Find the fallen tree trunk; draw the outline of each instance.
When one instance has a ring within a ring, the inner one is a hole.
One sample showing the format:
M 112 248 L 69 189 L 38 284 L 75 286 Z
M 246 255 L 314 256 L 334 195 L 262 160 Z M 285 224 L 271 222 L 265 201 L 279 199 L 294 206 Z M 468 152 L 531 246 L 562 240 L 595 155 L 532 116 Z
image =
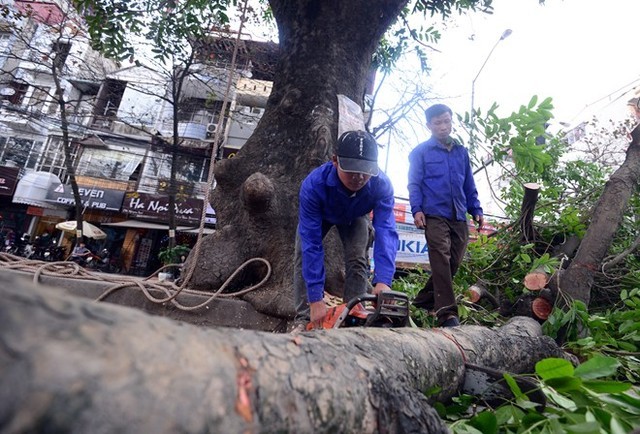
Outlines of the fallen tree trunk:
M 93 303 L 49 288 L 36 288 L 23 281 L 3 282 L 0 275 L 0 324 L 0 432 L 151 432 L 155 433 L 192 432 L 447 432 L 446 427 L 429 403 L 447 399 L 454 395 L 464 382 L 465 362 L 520 373 L 533 371 L 534 364 L 543 357 L 565 357 L 552 339 L 542 336 L 540 326 L 530 318 L 518 318 L 497 330 L 472 325 L 443 330 L 361 328 L 308 332 L 297 336 L 231 329 L 204 329 L 117 306 Z M 440 393 L 427 399 L 423 392 L 439 385 Z
M 592 216 L 590 224 L 573 260 L 561 278 L 560 289 L 573 299 L 583 301 L 588 307 L 591 296 L 591 290 L 594 280 L 595 273 L 601 268 L 603 261 L 611 245 L 615 233 L 619 227 L 632 194 L 636 191 L 640 182 L 640 123 L 631 132 L 631 142 L 627 150 L 625 160 L 619 168 L 614 172 L 606 183 L 603 192 L 591 214 Z

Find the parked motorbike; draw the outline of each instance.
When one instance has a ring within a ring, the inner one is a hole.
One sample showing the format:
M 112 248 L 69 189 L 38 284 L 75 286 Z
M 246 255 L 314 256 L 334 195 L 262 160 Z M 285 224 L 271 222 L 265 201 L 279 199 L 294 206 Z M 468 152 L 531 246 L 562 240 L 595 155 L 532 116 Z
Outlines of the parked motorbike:
M 34 247 L 30 240 L 30 236 L 27 234 L 25 234 L 17 240 L 12 244 L 5 246 L 5 252 L 17 256 L 21 256 L 30 259 L 33 255 L 35 251 Z
M 52 242 L 44 248 L 42 255 L 44 261 L 53 262 L 64 261 L 66 254 L 66 250 L 63 246 L 58 246 L 56 241 L 52 239 Z
M 97 255 L 91 255 L 86 258 L 86 267 L 97 271 L 109 273 L 117 273 L 121 270 L 117 265 L 115 260 L 111 256 L 111 252 L 105 248 L 100 251 Z

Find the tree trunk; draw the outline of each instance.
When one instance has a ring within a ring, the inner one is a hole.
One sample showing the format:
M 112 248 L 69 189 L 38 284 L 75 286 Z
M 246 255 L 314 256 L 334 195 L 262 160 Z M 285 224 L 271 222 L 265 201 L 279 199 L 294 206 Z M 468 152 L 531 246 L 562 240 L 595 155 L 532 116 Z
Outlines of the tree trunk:
M 611 244 L 613 237 L 621 222 L 630 197 L 636 190 L 640 181 L 640 123 L 631 133 L 632 140 L 626 153 L 625 161 L 612 175 L 606 184 L 604 190 L 593 211 L 591 221 L 574 259 L 561 277 L 560 289 L 575 300 L 580 300 L 588 305 L 595 272 L 599 269 Z
M 521 209 L 521 214 L 519 220 L 523 243 L 528 243 L 535 242 L 536 238 L 536 233 L 533 222 L 534 213 L 538 198 L 540 186 L 536 183 L 526 183 L 524 186 L 524 194 Z
M 291 294 L 293 257 L 300 183 L 312 169 L 329 160 L 336 140 L 338 115 L 337 94 L 343 94 L 359 104 L 363 101 L 367 76 L 370 69 L 372 57 L 381 37 L 406 4 L 407 0 L 298 1 L 270 0 L 279 31 L 280 55 L 272 91 L 265 112 L 254 133 L 234 158 L 218 162 L 215 167 L 216 187 L 211 196 L 211 203 L 216 212 L 219 230 L 205 238 L 189 286 L 199 289 L 216 290 L 247 259 L 261 257 L 269 261 L 274 272 L 266 287 L 243 296 L 260 311 L 277 316 L 292 316 L 294 311 Z M 341 248 L 335 235 L 327 236 L 325 261 L 327 276 L 326 291 L 341 296 L 344 279 Z M 258 282 L 266 272 L 264 265 L 258 265 L 239 275 L 231 290 Z
M 452 397 L 464 383 L 465 362 L 515 373 L 532 372 L 536 362 L 545 357 L 565 357 L 552 339 L 541 335 L 540 326 L 530 318 L 517 318 L 496 331 L 474 325 L 444 330 L 361 328 L 308 332 L 297 336 L 243 330 L 205 329 L 148 315 L 135 310 L 64 295 L 51 288 L 34 288 L 26 280 L 4 281 L 0 285 L 0 421 L 0 432 L 141 432 L 166 433 L 217 432 L 230 433 L 253 432 L 389 432 L 446 432 L 446 427 L 429 404 Z M 424 392 L 438 385 L 439 394 L 426 398 Z

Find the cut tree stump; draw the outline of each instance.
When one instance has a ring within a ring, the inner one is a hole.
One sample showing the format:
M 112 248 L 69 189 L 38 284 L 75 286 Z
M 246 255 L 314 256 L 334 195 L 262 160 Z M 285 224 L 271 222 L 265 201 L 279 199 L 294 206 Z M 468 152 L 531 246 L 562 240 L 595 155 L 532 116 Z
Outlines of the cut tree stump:
M 475 304 L 479 304 L 482 299 L 487 300 L 491 304 L 493 308 L 499 307 L 499 304 L 495 297 L 490 293 L 485 284 L 481 281 L 477 281 L 477 282 L 469 287 L 467 291 L 467 295 L 471 302 Z
M 536 237 L 536 233 L 533 222 L 534 213 L 538 198 L 540 187 L 538 183 L 526 183 L 522 186 L 524 187 L 524 192 L 519 223 L 522 235 L 523 242 L 527 243 L 535 241 Z
M 200 433 L 285 432 L 299 433 L 332 432 L 399 432 L 444 433 L 448 430 L 430 404 L 453 397 L 465 381 L 465 362 L 516 373 L 533 372 L 535 362 L 547 357 L 567 357 L 551 338 L 542 336 L 540 326 L 533 318 L 516 318 L 497 330 L 476 326 L 464 326 L 451 329 L 404 329 L 360 328 L 318 331 L 293 335 L 221 328 L 207 329 L 148 315 L 126 307 L 94 303 L 50 288 L 33 286 L 21 280 L 10 281 L 0 272 L 0 413 L 0 432 L 88 432 Z M 426 398 L 424 392 L 438 386 L 438 394 Z
M 548 273 L 543 268 L 539 268 L 534 270 L 529 273 L 527 273 L 523 281 L 525 288 L 531 291 L 538 291 L 546 287 L 550 277 Z

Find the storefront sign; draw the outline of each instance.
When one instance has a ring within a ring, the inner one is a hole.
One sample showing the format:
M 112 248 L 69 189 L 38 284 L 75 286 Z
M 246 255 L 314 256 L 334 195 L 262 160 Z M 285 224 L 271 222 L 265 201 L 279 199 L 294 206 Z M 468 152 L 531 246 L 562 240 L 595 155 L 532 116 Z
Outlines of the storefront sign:
M 134 192 L 126 192 L 122 207 L 122 212 L 136 218 L 145 219 L 154 221 L 167 222 L 169 218 L 169 196 Z M 191 199 L 176 200 L 175 207 L 175 214 L 176 222 L 181 224 L 198 225 L 200 221 L 204 202 L 200 199 L 190 198 Z
M 120 211 L 125 191 L 104 188 L 79 186 L 79 192 L 83 207 L 90 209 L 106 210 L 115 211 Z M 66 184 L 59 184 L 53 186 L 48 190 L 46 200 L 48 202 L 69 206 L 75 206 L 75 201 L 71 186 Z
M 19 172 L 19 168 L 3 166 L 0 166 L 0 196 L 12 196 L 14 192 L 17 183 L 17 179 Z

